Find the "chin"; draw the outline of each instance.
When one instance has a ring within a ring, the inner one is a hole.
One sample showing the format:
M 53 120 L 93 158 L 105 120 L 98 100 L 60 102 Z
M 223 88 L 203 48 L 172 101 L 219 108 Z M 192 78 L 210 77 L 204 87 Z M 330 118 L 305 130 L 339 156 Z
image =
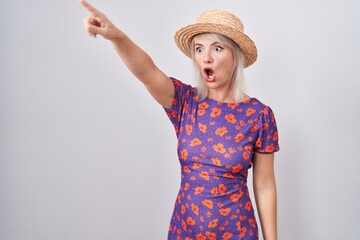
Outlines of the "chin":
M 215 82 L 206 82 L 207 87 L 210 89 L 216 89 L 218 86 L 219 85 Z

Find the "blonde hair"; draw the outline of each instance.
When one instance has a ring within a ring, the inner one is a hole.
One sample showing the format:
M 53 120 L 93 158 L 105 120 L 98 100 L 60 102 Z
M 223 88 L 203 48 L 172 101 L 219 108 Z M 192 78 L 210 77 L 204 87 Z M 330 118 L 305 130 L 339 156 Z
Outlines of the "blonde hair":
M 233 54 L 234 60 L 234 67 L 233 72 L 231 78 L 233 82 L 232 87 L 231 96 L 234 102 L 242 102 L 244 99 L 244 77 L 245 79 L 243 68 L 244 70 L 244 56 L 239 46 L 232 40 L 225 36 L 219 34 L 213 33 L 203 33 L 195 36 L 192 40 L 191 48 L 192 58 L 194 63 L 195 71 L 195 86 L 197 89 L 197 94 L 199 101 L 204 100 L 208 95 L 208 88 L 202 76 L 201 71 L 195 63 L 194 55 L 195 51 L 194 47 L 195 43 L 194 40 L 196 36 L 202 35 L 206 36 L 210 40 L 218 41 L 227 45 L 231 48 Z

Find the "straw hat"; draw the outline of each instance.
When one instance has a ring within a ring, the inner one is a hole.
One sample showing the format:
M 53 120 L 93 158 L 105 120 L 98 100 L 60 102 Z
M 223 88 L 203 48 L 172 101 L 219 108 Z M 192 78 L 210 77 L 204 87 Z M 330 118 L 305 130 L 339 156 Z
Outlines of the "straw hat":
M 239 46 L 243 53 L 245 58 L 244 67 L 248 67 L 256 61 L 257 57 L 257 49 L 254 43 L 244 32 L 244 28 L 242 23 L 239 18 L 232 14 L 226 11 L 222 10 L 211 10 L 203 12 L 199 15 L 195 24 L 191 24 L 178 30 L 174 35 L 175 41 L 177 45 L 184 54 L 191 58 L 191 44 L 193 37 L 199 34 L 204 33 L 215 33 L 220 34 L 229 38 L 233 40 Z

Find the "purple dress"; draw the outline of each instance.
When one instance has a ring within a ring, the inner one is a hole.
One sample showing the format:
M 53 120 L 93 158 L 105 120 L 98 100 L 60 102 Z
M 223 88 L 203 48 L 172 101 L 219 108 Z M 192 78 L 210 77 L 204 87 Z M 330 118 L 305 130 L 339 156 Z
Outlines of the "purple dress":
M 209 99 L 198 101 L 193 87 L 185 84 L 176 79 L 172 79 L 175 87 L 175 94 L 171 108 L 166 110 L 168 116 L 174 125 L 178 140 L 178 154 L 181 167 L 181 187 L 175 203 L 174 210 L 169 228 L 168 240 L 195 240 L 242 239 L 253 240 L 258 239 L 258 229 L 247 186 L 247 180 L 248 170 L 252 164 L 253 153 L 272 153 L 279 150 L 277 128 L 272 110 L 254 98 L 241 103 L 224 103 Z

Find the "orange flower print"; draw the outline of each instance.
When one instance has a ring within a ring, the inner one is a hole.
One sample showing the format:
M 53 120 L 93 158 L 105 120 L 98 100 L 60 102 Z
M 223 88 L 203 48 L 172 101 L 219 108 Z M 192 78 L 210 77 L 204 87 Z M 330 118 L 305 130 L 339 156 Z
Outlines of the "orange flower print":
M 255 144 L 255 145 L 257 148 L 261 148 L 262 146 L 262 142 L 260 138 L 258 138 Z
M 201 194 L 204 190 L 204 186 L 199 186 L 195 188 L 194 193 L 196 195 Z
M 238 173 L 239 172 L 243 169 L 243 165 L 241 164 L 239 164 L 237 165 L 232 168 L 232 172 L 234 173 Z
M 244 147 L 245 151 L 250 152 L 252 151 L 252 146 L 251 145 L 247 145 Z
M 226 178 L 234 179 L 235 178 L 233 174 L 228 172 L 227 172 L 223 174 L 223 177 Z
M 217 166 L 221 167 L 221 165 L 222 167 L 221 162 L 219 158 L 211 158 L 212 163 Z
M 203 200 L 202 203 L 202 204 L 210 209 L 214 208 L 213 207 L 213 201 L 211 200 L 205 199 L 207 200 Z
M 215 228 L 216 227 L 218 222 L 218 218 L 213 219 L 208 225 L 208 228 Z
M 230 123 L 235 124 L 236 123 L 236 119 L 234 115 L 235 114 L 227 114 L 225 117 L 226 120 Z
M 240 231 L 241 231 L 240 234 L 240 238 L 243 238 L 245 235 L 247 231 L 248 230 L 244 227 L 242 227 Z
M 217 207 L 220 208 L 221 208 L 225 205 L 222 203 L 217 203 Z
M 190 185 L 189 183 L 185 183 L 184 190 L 185 191 L 187 191 L 189 189 Z
M 206 133 L 207 129 L 207 126 L 205 124 L 199 123 L 198 126 L 200 130 L 202 133 Z
M 200 233 L 195 235 L 196 239 L 197 240 L 206 240 L 206 236 L 204 236 L 204 235 Z
M 199 207 L 195 204 L 191 204 L 191 208 L 194 213 L 194 214 L 198 216 L 199 214 Z
M 245 138 L 245 135 L 242 133 L 240 133 L 236 135 L 235 138 L 235 142 L 237 142 L 237 143 L 241 141 Z
M 229 232 L 225 232 L 222 237 L 223 240 L 227 240 L 231 238 L 233 235 L 233 233 Z
M 204 109 L 198 109 L 197 113 L 199 117 L 200 116 L 203 116 L 206 112 L 206 110 Z
M 243 151 L 243 158 L 246 160 L 248 160 L 250 157 L 249 153 L 245 151 L 244 153 Z
M 220 209 L 219 211 L 220 215 L 225 216 L 226 216 L 230 213 L 231 209 L 229 208 L 223 208 L 225 209 Z
M 236 223 L 237 229 L 239 231 L 241 231 L 241 222 L 240 221 Z
M 266 115 L 268 115 L 269 111 L 268 112 L 268 107 L 266 107 L 265 109 L 264 107 L 263 113 Z
M 232 154 L 233 154 L 237 151 L 233 148 L 231 147 L 227 150 Z
M 187 224 L 191 226 L 194 226 L 196 222 L 193 218 L 189 216 L 186 221 Z
M 234 109 L 238 106 L 240 105 L 237 103 L 228 103 L 227 106 L 232 109 Z
M 184 166 L 183 169 L 184 172 L 186 173 L 190 173 L 190 170 L 188 166 Z
M 213 118 L 220 116 L 221 112 L 221 109 L 220 109 L 216 107 L 215 106 L 212 110 L 211 114 L 209 115 Z
M 242 194 L 239 193 L 235 193 L 230 196 L 231 201 L 235 203 L 238 202 L 242 195 Z
M 171 112 L 172 118 L 176 118 L 177 116 L 177 112 L 178 111 L 174 110 Z
M 226 149 L 225 149 L 223 144 L 222 143 L 218 143 L 218 144 L 213 145 L 213 149 L 217 152 L 224 154 L 226 151 Z
M 180 152 L 180 159 L 185 160 L 187 160 L 188 155 L 188 151 L 186 149 L 182 149 Z
M 272 140 L 275 141 L 279 140 L 278 139 L 278 132 L 276 131 L 273 136 Z
M 266 150 L 264 151 L 269 152 L 273 152 L 275 149 L 274 144 L 269 144 L 271 145 L 266 146 Z
M 228 131 L 226 127 L 220 127 L 222 128 L 217 128 L 215 132 L 215 134 L 220 136 L 221 138 L 224 134 L 228 133 Z
M 193 169 L 197 169 L 202 167 L 203 164 L 198 162 L 194 162 L 193 165 Z
M 252 115 L 256 112 L 256 110 L 252 108 L 248 108 L 246 111 L 246 116 L 248 117 Z
M 194 240 L 192 238 L 186 237 L 185 240 Z
M 209 107 L 208 103 L 204 102 L 201 103 L 197 106 L 202 109 L 207 109 Z
M 207 149 L 204 145 L 201 149 L 202 152 L 206 152 Z
M 257 132 L 260 128 L 257 122 L 255 120 L 255 122 L 252 126 L 250 130 L 252 132 Z
M 245 209 L 249 211 L 252 209 L 252 205 L 251 201 L 248 201 L 245 206 Z
M 185 127 L 187 135 L 191 135 L 192 131 L 192 126 L 188 124 L 185 126 Z
M 190 142 L 190 146 L 192 147 L 197 146 L 202 144 L 202 142 L 199 138 L 195 138 Z
M 200 177 L 206 180 L 209 180 L 210 179 L 209 174 L 208 172 L 203 171 L 202 170 L 199 174 Z
M 219 184 L 218 189 L 219 189 L 219 193 L 223 195 L 224 194 L 226 193 L 227 189 L 226 185 L 222 184 Z
M 181 208 L 181 213 L 182 215 L 185 214 L 186 210 L 185 204 L 184 206 L 182 203 Z
M 210 240 L 216 240 L 216 233 L 207 231 L 205 234 L 208 238 Z
M 264 123 L 263 125 L 262 123 L 262 130 L 264 131 L 268 129 L 269 125 L 268 123 Z
M 182 229 L 183 227 L 184 231 L 187 231 L 187 226 L 185 221 L 183 219 L 182 221 Z
M 256 227 L 255 220 L 254 218 L 249 218 L 248 221 L 250 225 L 254 228 Z
M 217 187 L 213 187 L 211 190 L 211 194 L 214 196 L 217 196 L 219 193 L 219 191 Z

